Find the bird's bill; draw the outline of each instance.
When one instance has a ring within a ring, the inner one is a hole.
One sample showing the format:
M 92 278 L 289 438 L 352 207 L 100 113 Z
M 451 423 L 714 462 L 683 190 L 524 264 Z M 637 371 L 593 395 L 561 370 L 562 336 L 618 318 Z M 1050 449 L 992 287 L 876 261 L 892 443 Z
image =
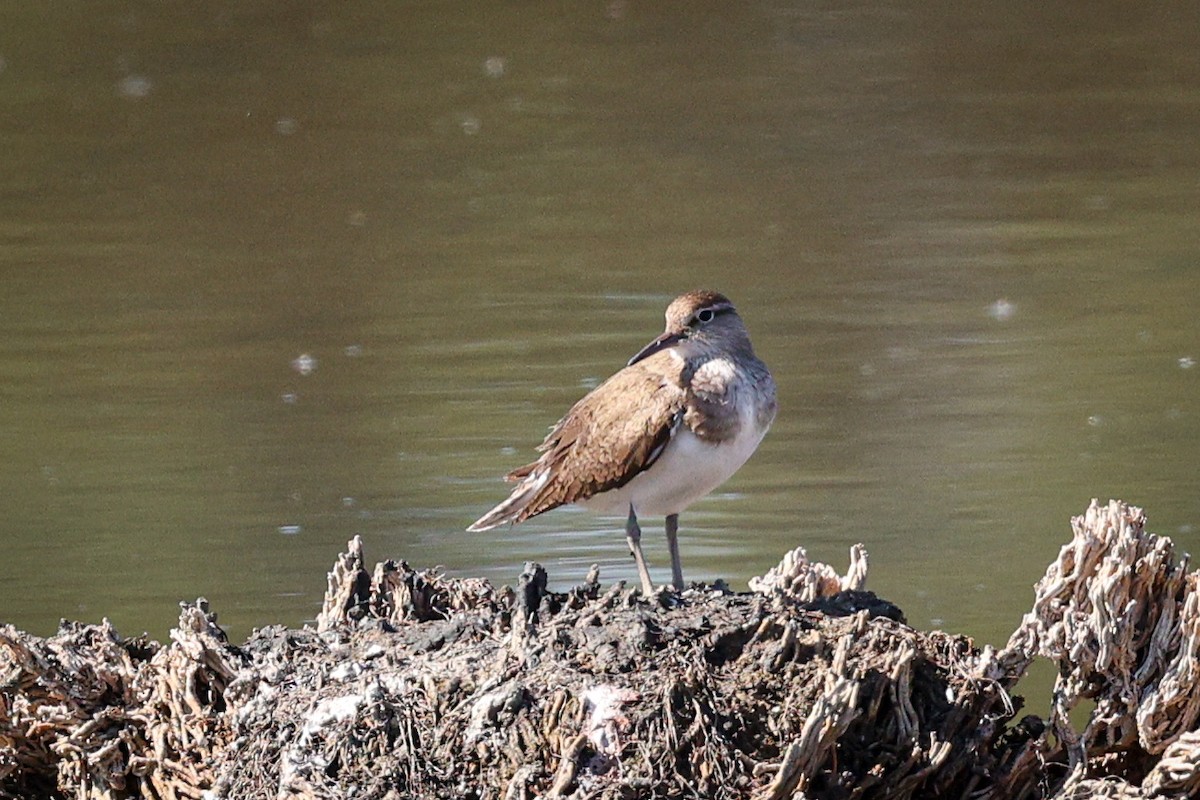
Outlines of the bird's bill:
M 668 331 L 659 336 L 648 344 L 628 361 L 627 366 L 630 366 L 660 351 L 673 346 L 683 339 L 683 334 Z

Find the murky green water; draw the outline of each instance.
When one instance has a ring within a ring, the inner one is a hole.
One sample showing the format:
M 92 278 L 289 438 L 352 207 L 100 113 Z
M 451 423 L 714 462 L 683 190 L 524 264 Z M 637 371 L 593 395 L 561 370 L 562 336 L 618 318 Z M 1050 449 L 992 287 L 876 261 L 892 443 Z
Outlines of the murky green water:
M 567 4 L 356 3 L 2 4 L 0 74 L 0 618 L 44 634 L 61 618 L 112 618 L 122 632 L 165 635 L 178 600 L 205 594 L 237 636 L 268 622 L 300 623 L 318 610 L 326 571 L 350 535 L 363 533 L 370 558 L 392 557 L 510 582 L 526 559 L 544 562 L 559 587 L 579 580 L 594 561 L 608 580 L 635 576 L 616 521 L 563 509 L 508 531 L 469 535 L 462 529 L 506 493 L 499 475 L 525 460 L 558 415 L 659 331 L 664 303 L 683 289 L 712 286 L 733 297 L 780 386 L 780 418 L 757 455 L 723 490 L 682 517 L 685 575 L 742 585 L 798 543 L 839 566 L 858 540 L 872 553 L 872 587 L 901 605 L 916 626 L 938 625 L 999 644 L 1029 604 L 1034 583 L 1091 497 L 1117 496 L 1148 507 L 1152 528 L 1194 549 L 1200 536 L 1196 457 L 1200 449 L 1200 13 L 1105 3 L 1082 15 L 1025 4 L 970 9 L 955 4 L 647 3 L 616 1 Z M 657 520 L 647 526 L 647 553 L 661 581 L 668 572 Z

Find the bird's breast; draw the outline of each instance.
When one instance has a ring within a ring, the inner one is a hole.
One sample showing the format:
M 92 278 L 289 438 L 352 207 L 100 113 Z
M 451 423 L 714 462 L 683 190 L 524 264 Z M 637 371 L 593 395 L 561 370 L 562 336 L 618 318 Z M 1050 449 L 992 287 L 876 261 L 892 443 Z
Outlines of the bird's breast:
M 692 366 L 687 384 L 688 399 L 685 420 L 687 427 L 699 437 L 713 444 L 728 443 L 746 434 L 760 441 L 773 420 L 775 404 L 775 386 L 768 370 L 756 360 L 740 365 L 729 358 L 715 357 Z
M 767 430 L 746 419 L 733 436 L 718 442 L 698 436 L 686 424 L 680 425 L 658 459 L 648 468 L 622 486 L 580 501 L 580 505 L 600 513 L 627 514 L 631 504 L 638 515 L 666 516 L 679 513 L 720 486 L 746 462 L 761 442 Z

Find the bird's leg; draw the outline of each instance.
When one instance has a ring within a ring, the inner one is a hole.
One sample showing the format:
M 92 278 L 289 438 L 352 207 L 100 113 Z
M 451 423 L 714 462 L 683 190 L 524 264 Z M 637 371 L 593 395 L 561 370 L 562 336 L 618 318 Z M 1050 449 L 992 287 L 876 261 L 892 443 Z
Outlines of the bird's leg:
M 641 532 L 632 503 L 626 525 L 627 541 L 637 566 L 642 585 L 643 593 L 647 596 L 653 595 L 654 589 L 640 544 Z
M 677 534 L 678 528 L 678 513 L 665 517 L 665 530 L 671 561 L 673 587 L 678 591 L 683 591 L 685 587 L 683 579 Z

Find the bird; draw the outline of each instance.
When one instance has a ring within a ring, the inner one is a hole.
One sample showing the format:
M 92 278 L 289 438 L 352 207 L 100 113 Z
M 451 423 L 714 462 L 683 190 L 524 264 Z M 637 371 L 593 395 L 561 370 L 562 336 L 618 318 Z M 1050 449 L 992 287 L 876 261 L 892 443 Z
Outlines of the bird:
M 541 457 L 508 473 L 506 481 L 517 483 L 509 496 L 466 529 L 473 533 L 523 521 L 569 503 L 603 514 L 625 516 L 625 537 L 637 568 L 644 595 L 655 593 L 642 549 L 639 516 L 664 516 L 674 590 L 684 590 L 678 540 L 679 514 L 729 479 L 753 455 L 777 415 L 776 386 L 770 370 L 754 353 L 748 331 L 729 298 L 713 290 L 695 290 L 680 295 L 666 307 L 664 332 L 636 353 L 626 365 L 573 405 L 552 428 L 538 449 Z

